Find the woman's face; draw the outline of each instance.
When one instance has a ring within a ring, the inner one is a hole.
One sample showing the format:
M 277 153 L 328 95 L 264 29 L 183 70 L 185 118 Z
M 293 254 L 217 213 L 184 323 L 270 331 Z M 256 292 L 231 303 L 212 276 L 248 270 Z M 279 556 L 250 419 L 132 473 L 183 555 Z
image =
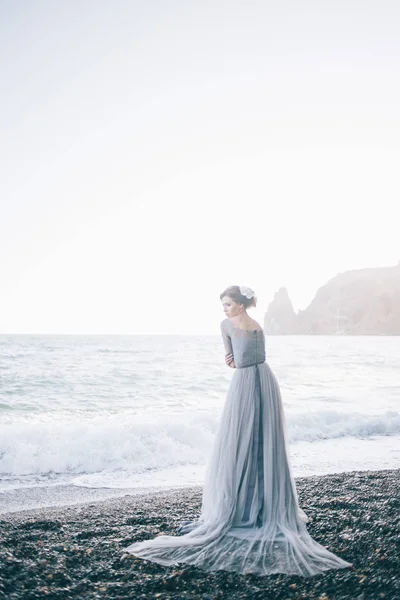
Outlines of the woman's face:
M 224 312 L 228 318 L 231 318 L 243 312 L 243 305 L 241 304 L 236 303 L 232 298 L 228 296 L 224 296 L 222 299 L 222 304 Z

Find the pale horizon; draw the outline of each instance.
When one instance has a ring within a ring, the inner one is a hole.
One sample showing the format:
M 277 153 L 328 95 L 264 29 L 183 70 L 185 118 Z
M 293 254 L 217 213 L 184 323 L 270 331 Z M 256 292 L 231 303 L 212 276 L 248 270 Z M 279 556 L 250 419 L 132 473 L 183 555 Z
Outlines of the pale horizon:
M 0 335 L 49 335 L 64 335 L 79 336 L 92 335 L 107 336 L 118 335 L 116 336 L 147 335 L 219 335 L 219 328 L 215 327 L 213 331 L 174 332 L 172 331 L 146 331 L 138 332 L 116 331 L 95 331 L 84 331 L 76 332 L 72 331 L 68 332 L 58 331 L 44 332 L 38 331 L 16 332 L 10 331 L 6 332 L 0 331 Z M 267 304 L 261 308 L 258 300 L 256 309 L 252 307 L 248 309 L 249 315 L 259 321 L 262 326 L 264 326 L 264 317 L 269 304 L 273 299 L 272 297 Z M 296 314 L 307 308 L 315 296 L 319 288 L 329 281 L 325 281 L 324 284 L 321 284 L 312 296 L 310 302 L 302 308 L 294 308 Z M 384 268 L 396 266 L 397 265 L 382 265 L 375 267 L 361 267 L 361 269 L 378 268 Z M 219 322 L 226 318 L 221 309 L 221 313 L 219 318 Z M 288 293 L 291 300 L 290 292 L 288 289 Z M 283 284 L 281 287 L 287 288 Z
M 400 41 L 397 30 L 400 6 L 391 1 L 363 3 L 358 1 L 323 6 L 312 1 L 282 5 L 256 1 L 247 5 L 217 1 L 188 6 L 175 1 L 167 6 L 152 0 L 144 5 L 129 1 L 55 4 L 48 1 L 17 4 L 0 0 L 1 123 L 2 141 L 0 156 L 4 171 L 0 184 L 0 334 L 217 334 L 223 314 L 218 295 L 230 284 L 247 285 L 256 291 L 259 306 L 250 313 L 260 322 L 277 289 L 286 287 L 296 311 L 306 309 L 319 288 L 343 270 L 396 266 L 399 261 L 398 226 L 400 135 L 400 81 Z

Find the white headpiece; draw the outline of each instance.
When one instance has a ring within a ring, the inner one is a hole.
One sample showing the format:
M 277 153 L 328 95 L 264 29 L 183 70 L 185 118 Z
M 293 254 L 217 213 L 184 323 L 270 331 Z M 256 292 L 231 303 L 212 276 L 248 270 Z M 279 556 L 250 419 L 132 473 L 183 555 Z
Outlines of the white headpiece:
M 253 290 L 250 288 L 246 286 L 240 286 L 240 291 L 241 295 L 246 297 L 246 298 L 250 299 L 255 295 Z

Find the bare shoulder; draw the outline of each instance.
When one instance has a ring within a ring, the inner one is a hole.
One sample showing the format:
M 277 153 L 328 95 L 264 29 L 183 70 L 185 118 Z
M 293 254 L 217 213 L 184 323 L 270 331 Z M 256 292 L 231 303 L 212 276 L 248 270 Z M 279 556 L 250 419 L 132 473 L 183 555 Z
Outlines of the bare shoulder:
M 249 330 L 257 329 L 262 330 L 262 326 L 254 319 L 249 316 L 247 317 L 245 321 L 241 320 L 237 317 L 233 317 L 231 320 L 234 327 L 238 327 L 242 329 Z
M 261 330 L 264 328 L 255 320 L 255 319 L 251 319 L 251 323 L 253 327 Z
M 262 327 L 259 322 L 254 319 L 251 319 L 252 324 L 261 329 L 262 329 Z

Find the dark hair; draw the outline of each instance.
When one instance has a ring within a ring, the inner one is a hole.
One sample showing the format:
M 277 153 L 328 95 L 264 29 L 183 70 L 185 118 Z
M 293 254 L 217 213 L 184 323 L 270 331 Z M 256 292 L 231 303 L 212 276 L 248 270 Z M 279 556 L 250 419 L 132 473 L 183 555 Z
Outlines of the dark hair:
M 250 299 L 240 293 L 240 287 L 236 285 L 232 285 L 225 289 L 220 295 L 221 301 L 223 297 L 226 296 L 230 297 L 232 300 L 238 304 L 243 304 L 246 308 L 251 307 L 255 307 L 258 299 L 254 296 Z

